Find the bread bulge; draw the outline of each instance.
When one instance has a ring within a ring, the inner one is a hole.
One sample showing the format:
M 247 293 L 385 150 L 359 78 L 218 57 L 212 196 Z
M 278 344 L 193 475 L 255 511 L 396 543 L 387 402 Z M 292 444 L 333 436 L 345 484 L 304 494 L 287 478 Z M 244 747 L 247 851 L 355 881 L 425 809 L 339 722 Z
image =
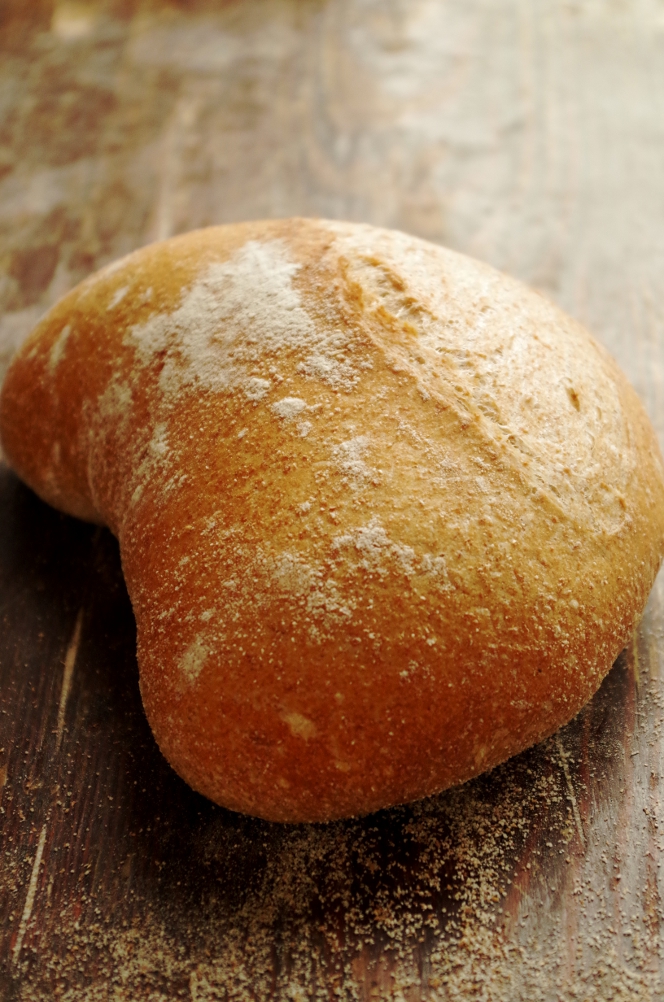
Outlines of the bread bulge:
M 3 448 L 13 468 L 44 500 L 73 515 L 109 526 L 119 540 L 126 582 L 136 617 L 140 686 L 147 715 L 163 755 L 191 786 L 227 808 L 281 821 L 320 821 L 370 812 L 435 793 L 494 766 L 551 733 L 574 716 L 597 688 L 636 625 L 664 552 L 664 469 L 653 431 L 633 390 L 609 356 L 582 327 L 534 292 L 483 264 L 401 233 L 346 223 L 297 219 L 223 226 L 193 232 L 139 250 L 90 277 L 51 308 L 14 359 L 3 386 L 0 417 Z

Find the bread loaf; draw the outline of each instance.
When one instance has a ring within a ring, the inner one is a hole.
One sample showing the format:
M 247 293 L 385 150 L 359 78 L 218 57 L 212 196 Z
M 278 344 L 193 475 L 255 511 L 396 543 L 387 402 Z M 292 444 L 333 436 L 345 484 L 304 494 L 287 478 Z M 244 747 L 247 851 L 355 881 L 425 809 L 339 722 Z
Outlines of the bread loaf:
M 361 814 L 440 791 L 493 766 L 551 733 L 573 716 L 596 690 L 636 625 L 664 552 L 664 473 L 657 443 L 640 403 L 614 362 L 585 330 L 542 297 L 482 263 L 397 232 L 338 222 L 298 219 L 223 226 L 186 234 L 139 250 L 87 279 L 53 307 L 14 358 L 1 393 L 0 417 L 3 448 L 13 468 L 44 500 L 73 515 L 109 526 L 119 539 L 126 581 L 136 617 L 141 691 L 147 715 L 163 755 L 193 787 L 224 806 L 279 821 L 314 821 Z

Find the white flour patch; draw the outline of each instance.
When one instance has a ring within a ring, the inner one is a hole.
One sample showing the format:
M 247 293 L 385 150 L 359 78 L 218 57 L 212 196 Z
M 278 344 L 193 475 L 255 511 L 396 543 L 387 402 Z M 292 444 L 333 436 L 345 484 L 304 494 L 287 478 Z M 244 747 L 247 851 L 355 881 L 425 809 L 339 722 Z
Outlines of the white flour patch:
M 132 405 L 132 391 L 128 384 L 121 381 L 116 377 L 110 380 L 97 402 L 97 413 L 104 423 L 126 420 Z
M 64 353 L 66 345 L 72 329 L 70 325 L 66 325 L 55 340 L 50 350 L 48 364 L 49 373 L 52 375 L 57 367 Z
M 154 314 L 146 323 L 131 327 L 125 339 L 136 348 L 140 362 L 150 366 L 157 352 L 166 356 L 158 383 L 167 402 L 174 400 L 184 390 L 195 387 L 216 392 L 232 392 L 239 388 L 248 399 L 259 401 L 270 391 L 271 381 L 256 374 L 256 369 L 264 364 L 266 374 L 280 356 L 298 354 L 304 357 L 303 365 L 309 375 L 335 386 L 351 386 L 355 375 L 342 353 L 347 346 L 347 336 L 339 331 L 321 331 L 302 306 L 299 293 L 292 283 L 301 266 L 289 259 L 282 240 L 249 241 L 226 262 L 211 264 L 183 294 L 180 306 L 171 313 Z
M 188 683 L 193 684 L 197 679 L 209 654 L 207 647 L 204 644 L 199 636 L 189 647 L 180 661 L 179 666 L 182 674 Z
M 388 573 L 388 563 L 394 564 L 408 577 L 415 575 L 421 568 L 417 566 L 417 554 L 411 546 L 393 542 L 380 522 L 379 518 L 374 516 L 369 523 L 335 538 L 333 542 L 334 549 L 347 560 L 353 555 L 358 566 L 366 570 L 383 576 Z
M 287 397 L 271 405 L 272 411 L 279 417 L 286 420 L 292 420 L 308 407 L 305 401 L 294 397 Z
M 328 353 L 326 354 L 320 351 L 312 353 L 298 368 L 301 373 L 311 378 L 321 380 L 336 389 L 352 389 L 357 382 L 358 375 L 353 365 L 344 357 L 339 355 L 346 345 L 346 336 L 340 333 L 325 338 Z
M 421 563 L 421 570 L 432 577 L 440 589 L 445 590 L 453 590 L 453 586 L 449 578 L 446 559 L 442 556 L 434 556 L 431 554 L 424 554 Z
M 270 381 L 259 377 L 250 377 L 242 383 L 242 390 L 246 398 L 250 400 L 258 401 L 264 398 L 269 391 L 271 386 Z
M 351 531 L 341 536 L 336 537 L 333 543 L 335 550 L 354 550 L 359 557 L 360 566 L 367 570 L 378 571 L 384 574 L 387 573 L 387 569 L 381 565 L 390 552 L 392 544 L 385 530 L 377 517 L 373 517 L 367 525 Z
M 168 444 L 167 427 L 165 423 L 158 423 L 155 426 L 152 438 L 150 442 L 149 449 L 152 456 L 158 459 L 164 458 L 168 452 L 169 448 Z
M 274 561 L 272 573 L 272 579 L 274 583 L 280 590 L 285 591 L 297 596 L 304 596 L 316 585 L 316 578 L 320 577 L 320 573 L 300 559 L 297 555 L 286 552 Z
M 154 479 L 157 473 L 162 473 L 162 483 L 167 471 L 171 465 L 173 457 L 168 438 L 168 425 L 163 422 L 158 422 L 154 427 L 153 433 L 142 461 L 138 464 L 132 477 L 132 487 L 131 504 L 135 504 L 141 497 L 148 482 Z M 163 491 L 171 490 L 175 485 L 172 481 L 163 485 Z
M 283 714 L 282 718 L 287 725 L 294 736 L 301 738 L 306 741 L 315 737 L 317 733 L 317 729 L 313 721 L 298 712 L 293 711 L 288 713 Z
M 265 596 L 272 595 L 276 591 L 294 598 L 302 610 L 304 621 L 310 620 L 309 632 L 313 637 L 318 635 L 313 622 L 332 628 L 343 622 L 347 622 L 352 616 L 352 608 L 341 596 L 336 582 L 326 569 L 308 564 L 295 553 L 285 551 L 275 558 L 261 553 L 256 555 L 249 573 L 253 576 L 260 575 L 265 581 Z M 259 601 L 257 593 L 252 600 Z
M 365 463 L 363 458 L 369 447 L 369 438 L 365 435 L 361 435 L 341 443 L 333 449 L 333 454 L 338 467 L 343 475 L 344 482 L 348 483 L 353 489 L 358 489 L 364 485 L 374 471 Z
M 117 289 L 109 303 L 107 307 L 107 311 L 114 309 L 125 297 L 129 290 L 129 286 L 124 286 L 118 289 Z

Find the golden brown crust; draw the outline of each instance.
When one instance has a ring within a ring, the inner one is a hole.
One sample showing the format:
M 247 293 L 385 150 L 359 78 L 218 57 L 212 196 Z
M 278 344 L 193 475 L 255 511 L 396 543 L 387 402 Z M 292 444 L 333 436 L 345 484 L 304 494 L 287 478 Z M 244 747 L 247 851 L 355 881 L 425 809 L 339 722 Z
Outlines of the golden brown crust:
M 327 221 L 289 220 L 214 227 L 142 249 L 90 278 L 53 307 L 18 354 L 3 386 L 0 415 L 3 446 L 15 470 L 46 500 L 75 515 L 108 524 L 117 535 L 136 618 L 142 695 L 155 736 L 169 761 L 195 788 L 228 807 L 279 820 L 316 820 L 360 813 L 427 795 L 487 769 L 546 735 L 572 717 L 596 689 L 636 624 L 664 552 L 664 472 L 654 434 L 632 389 L 609 357 L 582 328 L 536 294 L 480 263 L 399 233 Z

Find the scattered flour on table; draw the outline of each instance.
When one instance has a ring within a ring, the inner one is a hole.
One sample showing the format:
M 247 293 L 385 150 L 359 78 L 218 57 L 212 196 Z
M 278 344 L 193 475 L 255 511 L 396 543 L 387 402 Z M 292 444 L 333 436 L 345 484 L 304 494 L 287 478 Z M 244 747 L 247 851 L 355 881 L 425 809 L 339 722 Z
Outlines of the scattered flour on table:
M 594 892 L 579 862 L 562 861 L 565 854 L 575 855 L 575 824 L 565 821 L 566 786 L 553 741 L 532 754 L 495 771 L 493 781 L 482 779 L 429 800 L 362 819 L 319 825 L 270 825 L 220 812 L 212 814 L 186 843 L 186 865 L 161 873 L 170 888 L 158 909 L 140 896 L 130 897 L 122 926 L 100 912 L 95 895 L 82 896 L 82 916 L 70 906 L 58 911 L 56 939 L 35 953 L 24 951 L 16 1002 L 36 1002 L 57 997 L 66 1002 L 166 1002 L 178 998 L 202 1002 L 329 1002 L 330 998 L 348 1002 L 574 1002 L 657 1002 L 663 989 L 660 973 L 638 959 L 623 960 L 613 917 L 577 931 L 588 955 L 583 965 L 565 964 L 566 926 L 554 903 L 565 881 L 572 881 L 579 910 L 591 905 Z M 311 733 L 307 719 L 293 717 L 289 723 L 304 738 Z M 156 826 L 154 848 L 163 854 L 170 835 L 163 842 Z M 534 910 L 540 922 L 528 923 L 529 910 Z

